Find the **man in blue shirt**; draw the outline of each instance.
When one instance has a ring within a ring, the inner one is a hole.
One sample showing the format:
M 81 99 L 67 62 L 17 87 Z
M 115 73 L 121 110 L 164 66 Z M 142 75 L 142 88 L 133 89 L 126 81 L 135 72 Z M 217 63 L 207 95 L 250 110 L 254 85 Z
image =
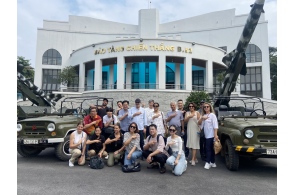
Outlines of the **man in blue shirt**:
M 183 132 L 184 135 L 184 124 L 182 111 L 176 109 L 176 102 L 172 102 L 170 103 L 171 111 L 167 112 L 166 117 L 166 122 L 168 122 L 170 127 L 170 125 L 175 125 L 176 127 L 176 134 L 179 136 L 181 136 L 181 132 Z
M 139 132 L 140 138 L 140 146 L 143 151 L 144 139 L 144 134 L 146 130 L 145 127 L 147 124 L 147 120 L 146 116 L 145 109 L 141 107 L 141 101 L 138 97 L 135 101 L 135 107 L 130 108 L 129 111 L 128 118 L 130 119 L 130 123 L 133 122 L 134 122 L 137 124 Z
M 129 101 L 125 100 L 122 103 L 123 109 L 119 110 L 118 114 L 118 118 L 120 122 L 120 125 L 122 134 L 125 134 L 123 133 L 128 132 L 128 128 L 131 122 L 129 116 L 128 118 L 129 110 Z

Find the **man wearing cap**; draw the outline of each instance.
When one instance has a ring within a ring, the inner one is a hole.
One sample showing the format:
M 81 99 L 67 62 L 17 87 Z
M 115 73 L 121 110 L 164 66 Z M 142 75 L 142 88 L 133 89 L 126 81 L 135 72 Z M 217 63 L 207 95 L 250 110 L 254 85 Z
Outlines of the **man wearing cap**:
M 199 141 L 200 145 L 200 151 L 199 149 L 201 157 L 201 158 L 204 162 L 206 159 L 206 138 L 204 137 L 200 137 L 200 143 Z M 203 110 L 203 106 L 205 102 L 206 101 L 202 100 L 201 99 L 199 108 L 198 112 L 202 115 Z
M 154 110 L 153 103 L 154 105 L 154 99 L 153 101 L 152 99 L 148 101 L 149 105 L 149 107 L 145 108 L 147 121 L 146 131 L 145 135 L 146 133 L 146 137 L 148 137 L 150 135 L 149 130 L 149 125 L 153 124 L 152 123 L 152 117 Z
M 123 135 L 126 132 L 128 132 L 128 128 L 131 122 L 130 123 L 130 118 L 128 117 L 129 107 L 129 101 L 126 100 L 122 101 L 122 103 L 123 109 L 119 110 L 118 114 L 118 118 L 120 122 L 121 132 Z
M 140 146 L 143 151 L 144 139 L 144 134 L 146 131 L 145 127 L 147 126 L 147 121 L 145 109 L 141 107 L 140 102 L 141 104 L 141 100 L 138 97 L 135 101 L 135 107 L 133 107 L 129 109 L 128 118 L 130 119 L 130 123 L 133 122 L 134 122 L 137 124 L 139 132 L 140 138 Z

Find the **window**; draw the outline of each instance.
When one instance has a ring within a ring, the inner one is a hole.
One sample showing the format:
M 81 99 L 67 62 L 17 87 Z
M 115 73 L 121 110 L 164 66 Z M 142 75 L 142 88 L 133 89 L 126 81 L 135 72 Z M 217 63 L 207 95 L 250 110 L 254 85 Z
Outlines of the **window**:
M 262 55 L 261 50 L 257 46 L 253 44 L 249 44 L 246 50 L 246 62 L 249 63 L 258 62 L 262 62 Z
M 192 73 L 192 89 L 194 90 L 203 91 L 204 89 L 204 71 L 202 70 L 193 70 Z
M 241 75 L 240 78 L 240 86 L 241 94 L 243 94 L 258 97 L 262 97 L 262 80 L 261 67 L 248 67 L 247 69 L 247 73 L 245 76 Z
M 132 78 L 131 84 L 132 82 L 132 89 L 138 89 L 140 88 L 139 84 L 140 86 L 139 81 L 139 63 L 133 63 L 132 66 L 132 76 L 131 80 Z
M 60 82 L 59 84 L 58 78 L 60 74 L 61 70 L 59 69 L 43 69 L 43 75 L 42 86 L 42 90 L 46 93 L 53 91 L 59 91 L 60 87 Z
M 62 59 L 61 55 L 60 54 L 57 50 L 53 49 L 50 49 L 46 51 L 43 55 L 42 60 L 42 64 L 45 65 L 61 65 Z
M 174 73 L 175 68 L 175 64 L 171 65 L 170 66 L 172 67 L 166 66 L 166 89 L 174 89 L 175 87 L 175 71 Z
M 223 81 L 224 80 L 220 81 L 219 79 L 223 78 L 222 75 L 226 76 L 225 75 L 226 69 L 223 69 L 219 70 L 213 70 L 213 84 L 214 92 L 218 93 L 221 87 L 222 87 Z

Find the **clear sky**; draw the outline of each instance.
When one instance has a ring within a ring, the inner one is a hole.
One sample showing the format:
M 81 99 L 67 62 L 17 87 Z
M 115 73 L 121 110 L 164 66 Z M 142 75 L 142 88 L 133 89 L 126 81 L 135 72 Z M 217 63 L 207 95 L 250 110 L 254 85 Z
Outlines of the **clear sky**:
M 33 67 L 35 67 L 36 43 L 37 37 L 37 28 L 43 28 L 43 20 L 68 21 L 68 16 L 71 15 L 86 16 L 105 20 L 138 25 L 138 11 L 141 9 L 155 8 L 159 10 L 160 18 L 160 23 L 164 23 L 222 10 L 232 9 L 235 8 L 236 15 L 243 14 L 248 14 L 250 11 L 250 5 L 256 1 L 254 0 L 206 0 L 202 1 L 198 0 L 171 0 L 167 1 L 161 0 L 17 0 L 17 56 L 22 56 L 26 59 L 29 59 Z M 265 17 L 268 22 L 269 42 L 269 46 L 277 47 L 277 0 L 266 0 L 264 7 L 265 13 Z

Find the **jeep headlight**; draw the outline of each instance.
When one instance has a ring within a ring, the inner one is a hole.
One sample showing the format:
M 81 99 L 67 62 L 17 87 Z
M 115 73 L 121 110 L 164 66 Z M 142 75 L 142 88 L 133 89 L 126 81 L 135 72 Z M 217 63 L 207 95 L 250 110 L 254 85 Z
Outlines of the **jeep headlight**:
M 244 132 L 245 136 L 245 137 L 250 138 L 252 138 L 254 136 L 254 132 L 250 129 L 249 129 Z
M 17 130 L 18 132 L 22 130 L 22 125 L 21 124 L 17 124 Z
M 49 123 L 47 127 L 47 130 L 51 132 L 55 130 L 55 124 L 53 123 Z

